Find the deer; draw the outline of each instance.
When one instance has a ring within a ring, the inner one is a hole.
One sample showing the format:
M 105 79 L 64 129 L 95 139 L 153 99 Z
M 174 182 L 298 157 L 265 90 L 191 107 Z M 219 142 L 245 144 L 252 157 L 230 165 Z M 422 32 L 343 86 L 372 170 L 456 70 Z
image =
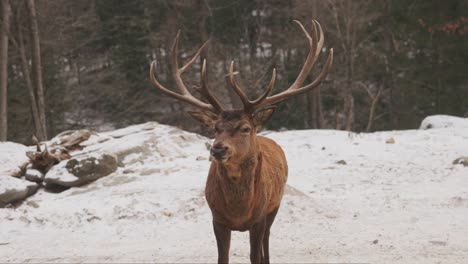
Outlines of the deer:
M 333 49 L 329 50 L 328 57 L 322 69 L 316 78 L 307 85 L 303 84 L 311 71 L 323 47 L 324 37 L 321 25 L 313 19 L 311 33 L 298 20 L 293 21 L 298 24 L 308 41 L 309 51 L 302 68 L 293 84 L 281 92 L 270 96 L 276 81 L 276 68 L 272 72 L 271 79 L 261 95 L 256 100 L 249 100 L 244 90 L 236 80 L 234 70 L 234 60 L 230 65 L 228 79 L 231 87 L 239 97 L 244 107 L 237 109 L 226 109 L 208 88 L 206 75 L 206 59 L 202 60 L 200 85 L 194 87 L 204 100 L 198 99 L 188 90 L 181 76 L 196 60 L 207 45 L 209 40 L 205 42 L 185 65 L 179 68 L 178 57 L 178 50 L 180 31 L 176 35 L 172 48 L 172 77 L 178 90 L 176 93 L 162 85 L 156 78 L 156 61 L 152 62 L 150 68 L 150 80 L 159 91 L 169 96 L 198 108 L 198 110 L 188 112 L 194 119 L 213 129 L 215 138 L 210 150 L 211 163 L 206 182 L 205 197 L 212 214 L 212 223 L 218 251 L 218 263 L 228 263 L 231 237 L 231 231 L 249 231 L 250 245 L 250 263 L 270 263 L 269 244 L 270 230 L 280 206 L 288 176 L 288 167 L 285 153 L 279 145 L 271 139 L 256 134 L 270 118 L 277 107 L 274 105 L 291 97 L 307 93 L 320 85 L 329 73 L 333 60 Z

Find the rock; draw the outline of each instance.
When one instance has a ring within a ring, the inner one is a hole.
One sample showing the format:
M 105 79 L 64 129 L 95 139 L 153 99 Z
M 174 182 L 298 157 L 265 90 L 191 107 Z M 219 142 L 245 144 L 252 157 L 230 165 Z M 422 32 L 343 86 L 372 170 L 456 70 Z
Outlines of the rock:
M 136 131 L 132 131 L 132 136 L 128 136 L 123 133 L 114 135 L 117 138 L 110 137 L 105 134 L 99 134 L 91 136 L 89 142 L 84 142 L 85 148 L 80 152 L 74 154 L 77 155 L 88 155 L 98 153 L 103 153 L 115 155 L 119 163 L 123 165 L 129 165 L 139 160 L 133 159 L 126 159 L 126 156 L 139 155 L 141 160 L 147 156 L 152 154 L 151 148 L 155 143 L 152 139 L 153 134 L 149 131 L 146 130 L 139 133 Z
M 26 204 L 27 205 L 34 208 L 38 208 L 40 207 L 38 203 L 34 201 L 27 201 Z
M 161 157 L 184 157 L 184 151 L 177 144 L 172 141 L 167 141 L 163 142 L 159 142 L 159 143 L 155 145 L 155 149 L 157 153 L 158 152 Z
M 4 208 L 7 204 L 22 200 L 26 198 L 35 193 L 39 186 L 38 184 L 26 181 L 5 175 L 0 175 L 0 208 Z
M 468 157 L 460 157 L 456 159 L 453 162 L 454 165 L 459 164 L 461 164 L 465 166 L 466 167 L 468 167 Z
M 202 156 L 198 156 L 196 159 L 197 161 L 206 160 L 207 160 L 207 158 Z
M 284 194 L 287 195 L 295 196 L 306 197 L 307 195 L 303 192 L 296 188 L 288 184 L 287 183 L 284 190 Z
M 106 176 L 116 171 L 118 164 L 117 158 L 115 155 L 107 154 L 95 153 L 91 154 L 79 156 L 63 161 L 51 168 L 44 178 L 44 182 L 48 184 L 54 184 L 71 187 L 81 186 Z
M 393 137 L 388 139 L 386 141 L 387 144 L 395 144 L 395 140 Z
M 422 121 L 419 129 L 423 129 L 424 130 L 428 129 L 449 128 L 468 128 L 468 118 L 457 117 L 453 116 L 445 115 L 432 115 L 434 116 L 429 116 L 427 117 Z
M 207 150 L 210 150 L 211 148 L 211 144 L 207 142 L 205 142 L 205 146 Z
M 32 182 L 41 183 L 44 179 L 45 175 L 41 172 L 35 169 L 31 168 L 27 168 L 26 171 L 25 175 L 25 179 Z
M 336 162 L 336 164 L 347 165 L 347 164 L 345 160 L 340 160 Z
M 203 147 L 196 144 L 195 148 L 193 147 L 194 143 L 205 138 L 199 135 L 190 133 L 168 126 L 163 125 L 153 122 L 132 126 L 110 132 L 104 132 L 93 135 L 85 142 L 82 144 L 86 148 L 73 155 L 84 155 L 92 153 L 106 153 L 116 155 L 120 166 L 126 166 L 138 163 L 150 156 L 156 158 L 184 158 L 189 156 L 193 153 L 197 153 Z
M 155 122 L 149 122 L 142 124 L 134 125 L 116 130 L 104 133 L 107 135 L 113 138 L 121 138 L 129 135 L 142 133 L 143 131 L 147 131 L 152 130 L 159 127 L 159 123 Z
M 20 144 L 9 142 L 0 142 L 0 175 L 5 175 L 17 177 L 21 176 L 24 168 L 28 163 L 28 159 L 25 154 L 28 149 L 26 146 Z

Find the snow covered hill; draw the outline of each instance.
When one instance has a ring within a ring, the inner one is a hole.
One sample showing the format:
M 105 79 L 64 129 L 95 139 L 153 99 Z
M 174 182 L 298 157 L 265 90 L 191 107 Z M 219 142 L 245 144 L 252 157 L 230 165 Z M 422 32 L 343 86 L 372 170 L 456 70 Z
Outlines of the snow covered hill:
M 393 131 L 359 134 L 330 130 L 311 130 L 262 133 L 278 142 L 286 152 L 290 170 L 287 189 L 279 213 L 271 230 L 271 258 L 272 262 L 417 263 L 467 263 L 468 252 L 468 167 L 452 163 L 457 157 L 468 156 L 468 120 L 461 119 L 448 125 L 441 125 L 438 117 L 425 121 L 424 130 Z M 116 172 L 92 183 L 56 194 L 40 190 L 18 207 L 0 209 L 0 262 L 195 262 L 204 263 L 216 261 L 217 251 L 211 224 L 211 215 L 203 195 L 204 186 L 209 165 L 206 144 L 209 139 L 156 123 L 150 123 L 92 136 L 83 151 L 107 149 L 123 154 L 121 165 Z M 249 262 L 248 233 L 233 232 L 231 246 L 231 262 Z M 25 149 L 19 148 L 12 156 L 17 156 Z

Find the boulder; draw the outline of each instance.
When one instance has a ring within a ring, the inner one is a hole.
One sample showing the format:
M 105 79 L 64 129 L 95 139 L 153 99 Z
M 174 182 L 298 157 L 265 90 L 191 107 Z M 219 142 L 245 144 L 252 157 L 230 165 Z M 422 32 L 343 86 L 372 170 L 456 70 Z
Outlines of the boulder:
M 25 177 L 26 180 L 33 182 L 39 183 L 43 182 L 45 175 L 41 172 L 38 170 L 34 169 L 30 167 L 29 166 L 26 170 Z
M 105 133 L 94 135 L 92 135 L 88 141 L 82 144 L 86 147 L 81 151 L 74 154 L 77 155 L 89 155 L 95 153 L 104 153 L 111 154 L 117 157 L 118 162 L 124 165 L 128 165 L 125 161 L 128 156 L 136 155 L 147 156 L 151 154 L 150 146 L 148 143 L 150 142 L 153 135 L 152 131 L 143 130 L 139 133 L 136 131 L 130 130 L 131 134 L 127 135 L 123 133 L 112 135 L 116 138 L 109 136 Z
M 206 140 L 202 136 L 186 132 L 172 127 L 159 124 L 154 121 L 113 131 L 92 134 L 89 139 L 81 144 L 85 149 L 72 154 L 76 156 L 81 155 L 88 155 L 92 153 L 108 153 L 116 156 L 120 166 L 128 166 L 139 163 L 149 157 L 153 157 L 157 159 L 162 159 L 185 158 L 199 153 L 199 149 L 204 146 L 194 143 L 200 140 Z
M 118 164 L 117 156 L 109 154 L 92 153 L 87 155 L 77 156 L 63 161 L 51 168 L 44 178 L 44 182 L 48 184 L 55 184 L 63 186 L 72 187 L 81 186 L 106 176 L 117 170 Z
M 424 119 L 421 124 L 419 129 L 423 129 L 424 130 L 428 129 L 447 128 L 468 128 L 468 118 L 464 118 L 460 117 L 445 115 L 432 115 L 434 116 L 429 116 Z
M 22 175 L 23 169 L 28 163 L 28 159 L 25 154 L 28 149 L 26 146 L 20 144 L 9 142 L 0 142 L 0 175 L 7 175 L 16 177 L 20 177 Z
M 9 176 L 0 174 L 0 208 L 4 208 L 7 204 L 22 200 L 26 198 L 35 193 L 39 186 L 38 184 L 26 181 Z

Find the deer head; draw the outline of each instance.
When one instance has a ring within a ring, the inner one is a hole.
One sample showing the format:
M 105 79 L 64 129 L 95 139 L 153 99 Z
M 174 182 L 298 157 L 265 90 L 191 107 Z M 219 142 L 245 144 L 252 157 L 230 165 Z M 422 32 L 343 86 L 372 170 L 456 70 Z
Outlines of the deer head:
M 309 53 L 301 70 L 293 84 L 282 92 L 269 96 L 275 84 L 277 71 L 273 69 L 271 80 L 260 96 L 253 101 L 249 100 L 243 90 L 236 81 L 234 75 L 234 62 L 230 63 L 229 80 L 232 87 L 240 98 L 243 105 L 243 109 L 225 110 L 213 94 L 208 90 L 206 79 L 206 60 L 202 60 L 201 85 L 195 88 L 208 103 L 202 101 L 196 98 L 190 93 L 182 80 L 181 76 L 196 60 L 207 45 L 208 41 L 203 44 L 193 57 L 183 67 L 179 68 L 177 54 L 180 32 L 178 32 L 172 47 L 172 71 L 174 80 L 179 92 L 174 92 L 166 88 L 157 81 L 155 77 L 156 62 L 151 63 L 150 78 L 153 84 L 162 92 L 169 96 L 188 103 L 200 109 L 199 111 L 188 111 L 191 116 L 202 123 L 215 129 L 215 140 L 211 150 L 211 155 L 220 162 L 240 163 L 250 157 L 254 157 L 257 149 L 256 132 L 272 115 L 275 109 L 275 104 L 288 98 L 306 93 L 319 86 L 325 78 L 331 67 L 333 60 L 333 49 L 330 50 L 326 63 L 317 78 L 307 85 L 302 85 L 313 67 L 323 46 L 324 40 L 322 28 L 317 21 L 312 20 L 312 35 L 308 32 L 300 22 L 295 20 L 302 30 L 309 42 Z

